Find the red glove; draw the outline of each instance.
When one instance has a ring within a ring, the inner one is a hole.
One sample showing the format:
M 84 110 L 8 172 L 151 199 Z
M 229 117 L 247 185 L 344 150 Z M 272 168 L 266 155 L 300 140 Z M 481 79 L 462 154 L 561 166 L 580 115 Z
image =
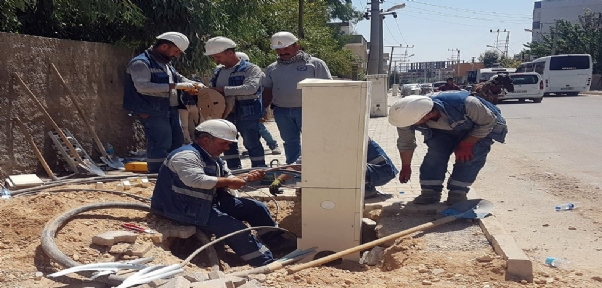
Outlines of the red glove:
M 472 151 L 475 144 L 476 143 L 471 143 L 463 141 L 462 140 L 454 150 L 456 161 L 461 163 L 470 161 L 473 157 L 473 151 Z
M 411 172 L 411 167 L 408 163 L 407 165 L 402 165 L 401 170 L 399 174 L 399 181 L 402 183 L 406 183 L 410 180 Z

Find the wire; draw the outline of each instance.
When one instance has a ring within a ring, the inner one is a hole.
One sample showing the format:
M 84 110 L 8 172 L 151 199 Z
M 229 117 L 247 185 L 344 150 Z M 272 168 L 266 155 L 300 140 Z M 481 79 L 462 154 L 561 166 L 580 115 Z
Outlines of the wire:
M 404 16 L 407 16 L 420 19 L 443 23 L 456 25 L 473 27 L 474 29 L 475 25 L 473 24 L 469 24 L 452 22 L 444 21 L 428 18 L 415 16 L 410 14 L 404 14 Z M 514 27 L 517 28 L 518 30 L 518 27 Z
M 443 16 L 447 16 L 457 18 L 471 19 L 474 20 L 492 22 L 506 23 L 513 24 L 522 24 L 527 22 L 522 22 L 518 20 L 506 21 L 493 18 L 481 18 L 465 16 L 453 15 L 454 14 L 438 13 L 438 12 L 434 14 L 432 13 L 427 13 L 421 12 L 411 11 L 411 13 L 421 14 L 424 15 Z M 413 8 L 413 9 L 418 10 L 422 10 L 424 9 L 419 9 Z M 408 9 L 412 9 L 412 8 L 413 7 L 408 7 Z
M 408 43 L 404 37 L 401 29 L 400 28 L 397 18 L 395 18 L 395 22 L 396 24 L 401 37 L 405 44 L 407 45 L 407 43 Z
M 452 10 L 466 12 L 482 14 L 487 14 L 495 16 L 506 17 L 519 17 L 531 20 L 531 15 L 523 14 L 522 15 L 518 14 L 503 13 L 491 12 L 480 10 L 463 9 L 454 7 L 438 5 L 411 0 L 411 3 L 413 3 L 430 6 L 441 8 L 443 8 L 447 10 Z
M 401 43 L 401 42 L 397 40 L 393 33 L 391 31 L 386 22 L 383 21 L 385 27 L 386 27 L 390 34 L 397 43 Z

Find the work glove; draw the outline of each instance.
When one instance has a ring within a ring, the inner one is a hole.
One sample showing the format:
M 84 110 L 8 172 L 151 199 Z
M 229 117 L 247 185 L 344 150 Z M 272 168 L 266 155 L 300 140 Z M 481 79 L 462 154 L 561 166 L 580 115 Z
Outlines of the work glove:
M 470 161 L 473 157 L 473 148 L 475 144 L 476 143 L 471 143 L 463 141 L 461 141 L 454 150 L 456 161 L 461 163 Z
M 269 187 L 269 191 L 273 196 L 284 193 L 279 190 L 283 185 L 284 183 L 284 181 L 279 179 L 275 179 L 271 184 Z
M 190 91 L 195 90 L 195 85 L 194 83 L 184 82 L 182 83 L 176 83 L 175 85 L 175 89 L 178 90 Z
M 408 164 L 404 164 L 406 165 L 402 165 L 401 170 L 399 174 L 399 179 L 400 183 L 406 183 L 410 180 L 411 174 L 411 166 Z

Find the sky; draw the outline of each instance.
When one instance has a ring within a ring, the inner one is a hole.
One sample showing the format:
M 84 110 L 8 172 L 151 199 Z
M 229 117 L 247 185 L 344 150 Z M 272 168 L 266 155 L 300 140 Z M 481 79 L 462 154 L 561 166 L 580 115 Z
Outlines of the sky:
M 386 0 L 379 6 L 384 10 L 395 5 L 405 3 L 406 7 L 397 11 L 397 19 L 390 15 L 385 17 L 383 26 L 384 52 L 389 54 L 391 48 L 386 46 L 412 45 L 415 47 L 408 50 L 408 55 L 414 54 L 409 62 L 418 62 L 451 60 L 453 50 L 460 50 L 460 59 L 468 62 L 488 50 L 496 50 L 485 45 L 495 46 L 498 33 L 491 33 L 490 30 L 510 31 L 508 55 L 518 54 L 523 48 L 523 44 L 530 42 L 532 34 L 523 30 L 531 28 L 534 0 L 398 0 Z M 355 34 L 361 34 L 370 42 L 370 20 L 362 20 L 355 25 Z M 370 7 L 369 1 L 353 0 L 353 6 L 363 12 Z M 503 50 L 507 33 L 499 33 L 499 49 Z M 394 52 L 394 61 L 404 53 L 405 49 L 396 48 Z M 455 58 L 458 52 L 453 52 Z

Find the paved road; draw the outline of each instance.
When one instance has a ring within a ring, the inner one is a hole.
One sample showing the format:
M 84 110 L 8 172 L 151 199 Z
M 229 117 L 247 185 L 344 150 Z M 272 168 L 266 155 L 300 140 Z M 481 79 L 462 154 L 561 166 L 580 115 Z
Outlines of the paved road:
M 602 96 L 581 96 L 569 97 L 546 96 L 541 104 L 509 102 L 498 105 L 507 120 L 510 131 L 505 145 L 495 144 L 486 164 L 474 186 L 479 196 L 493 201 L 496 207 L 494 213 L 507 232 L 514 236 L 519 246 L 539 264 L 544 257 L 557 257 L 570 260 L 572 268 L 594 271 L 602 271 L 602 170 L 602 154 L 600 150 L 602 139 Z M 554 212 L 554 205 L 567 202 L 577 202 L 578 209 L 566 212 Z
M 510 131 L 507 145 L 517 152 L 538 161 L 545 161 L 564 173 L 588 183 L 602 186 L 602 96 L 595 96 L 584 95 L 575 97 L 565 96 L 551 96 L 545 97 L 542 103 L 507 101 L 499 106 L 508 122 Z

